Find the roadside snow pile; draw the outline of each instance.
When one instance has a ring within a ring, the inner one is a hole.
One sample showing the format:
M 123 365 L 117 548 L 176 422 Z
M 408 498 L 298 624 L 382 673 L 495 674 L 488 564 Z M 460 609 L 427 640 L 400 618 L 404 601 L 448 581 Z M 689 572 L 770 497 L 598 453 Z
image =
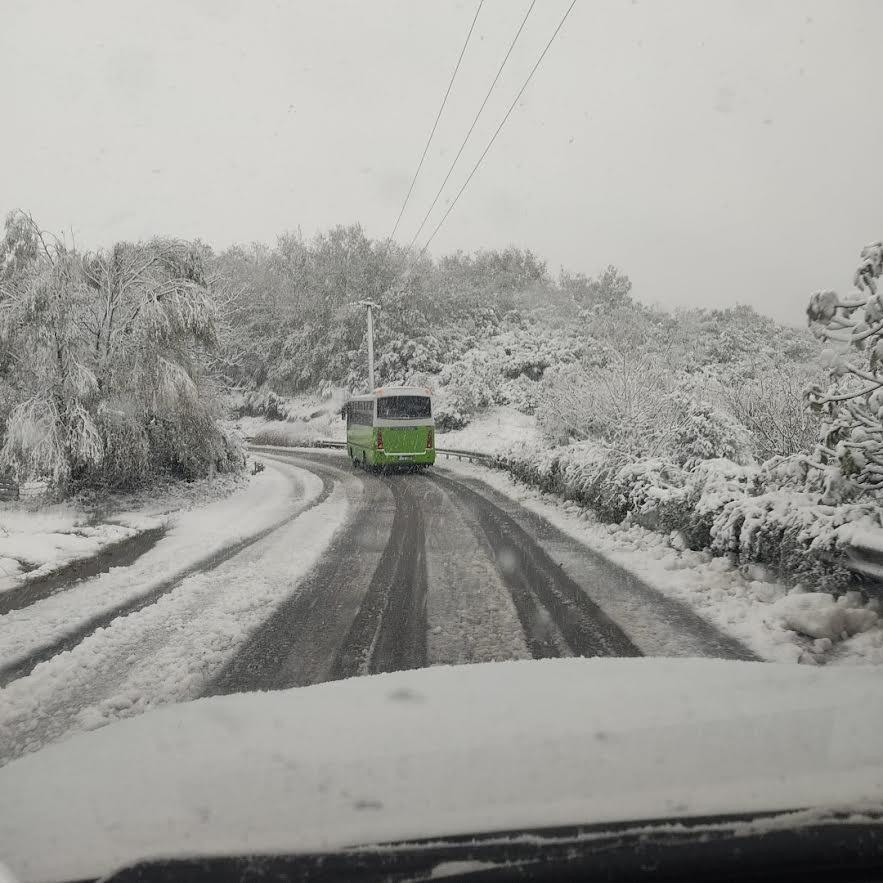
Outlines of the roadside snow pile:
M 792 593 L 773 604 L 773 615 L 780 618 L 784 627 L 813 638 L 831 641 L 845 639 L 873 628 L 879 621 L 877 609 L 865 606 L 859 593 L 849 592 L 835 600 L 831 595 L 824 593 Z

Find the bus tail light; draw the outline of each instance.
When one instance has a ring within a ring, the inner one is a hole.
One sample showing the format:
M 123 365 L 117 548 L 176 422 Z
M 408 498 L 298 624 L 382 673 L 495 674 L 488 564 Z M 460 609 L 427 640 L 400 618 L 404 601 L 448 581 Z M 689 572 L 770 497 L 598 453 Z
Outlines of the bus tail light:
M 428 431 L 426 445 L 427 449 L 432 449 L 434 446 L 434 431 L 431 427 Z
M 376 446 L 378 450 L 383 450 L 384 446 L 382 432 L 381 430 L 377 430 L 377 435 Z

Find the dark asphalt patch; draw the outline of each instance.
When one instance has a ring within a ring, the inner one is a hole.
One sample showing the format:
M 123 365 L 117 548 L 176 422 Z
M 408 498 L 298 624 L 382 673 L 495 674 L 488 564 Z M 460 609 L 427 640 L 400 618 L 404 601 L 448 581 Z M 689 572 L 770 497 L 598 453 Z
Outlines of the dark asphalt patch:
M 78 582 L 109 571 L 111 568 L 129 566 L 153 547 L 166 534 L 166 527 L 162 526 L 140 532 L 133 536 L 107 546 L 96 555 L 73 561 L 44 576 L 28 581 L 16 588 L 0 594 L 0 615 L 26 607 L 40 600 L 68 589 Z
M 435 475 L 431 478 L 471 510 L 495 552 L 499 571 L 510 592 L 532 653 L 537 658 L 558 655 L 544 626 L 547 615 L 551 617 L 572 652 L 578 656 L 604 656 L 633 657 L 643 655 L 619 626 L 615 624 L 515 521 L 499 508 L 464 484 Z
M 419 491 L 422 481 L 406 474 L 392 474 L 387 478 L 396 506 L 389 543 L 386 548 L 357 615 L 332 668 L 332 679 L 339 679 L 361 674 L 422 668 L 426 665 L 426 594 L 427 582 L 424 523 Z

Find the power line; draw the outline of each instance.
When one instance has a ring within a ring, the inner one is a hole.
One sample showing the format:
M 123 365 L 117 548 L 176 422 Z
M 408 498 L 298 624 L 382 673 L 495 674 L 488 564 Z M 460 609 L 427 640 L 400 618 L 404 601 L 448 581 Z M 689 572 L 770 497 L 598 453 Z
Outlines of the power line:
M 484 0 L 480 0 L 452 75 L 425 146 L 417 168 L 389 238 L 392 239 L 395 235 L 409 200 L 428 151 L 431 142 L 450 93 L 455 79 L 473 31 Z
M 532 0 L 510 45 L 485 96 L 447 173 L 420 225 L 409 244 L 409 248 L 413 246 L 418 238 L 437 203 L 481 115 L 499 78 L 537 0 Z
M 541 63 L 552 43 L 564 24 L 571 11 L 576 4 L 577 0 L 573 0 L 559 23 L 515 98 L 469 175 L 421 250 L 421 255 L 426 251 L 446 219 L 453 209 L 493 144 L 497 137 Z

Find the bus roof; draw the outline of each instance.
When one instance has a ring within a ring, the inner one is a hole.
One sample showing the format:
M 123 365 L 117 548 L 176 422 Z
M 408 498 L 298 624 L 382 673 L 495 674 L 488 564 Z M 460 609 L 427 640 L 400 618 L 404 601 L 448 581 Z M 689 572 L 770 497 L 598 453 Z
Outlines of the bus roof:
M 427 387 L 411 387 L 398 386 L 394 387 L 378 387 L 372 392 L 367 394 L 351 396 L 350 401 L 360 401 L 373 400 L 380 397 L 399 396 L 431 396 L 431 390 Z

